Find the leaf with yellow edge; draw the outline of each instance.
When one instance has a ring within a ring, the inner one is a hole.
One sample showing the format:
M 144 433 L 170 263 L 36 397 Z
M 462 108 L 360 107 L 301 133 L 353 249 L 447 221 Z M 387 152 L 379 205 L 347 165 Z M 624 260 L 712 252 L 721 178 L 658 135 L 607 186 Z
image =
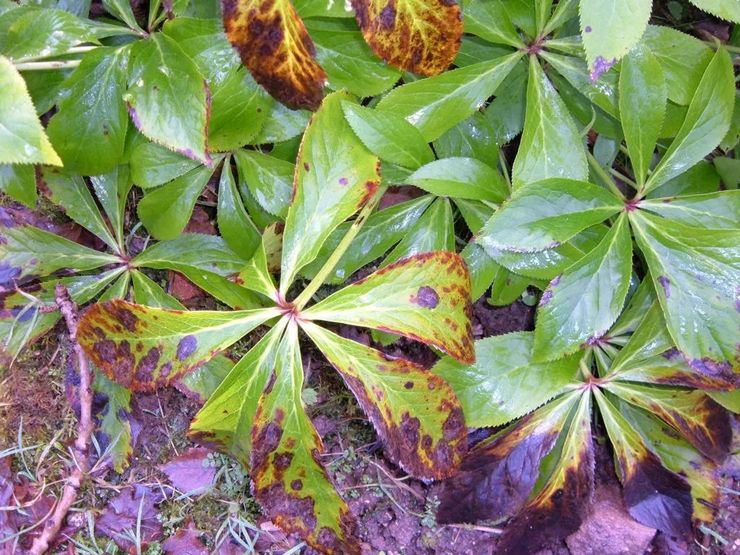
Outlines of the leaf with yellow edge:
M 310 322 L 301 322 L 302 327 L 341 375 L 384 441 L 391 458 L 412 475 L 425 479 L 440 479 L 450 474 L 460 462 L 467 448 L 467 432 L 461 406 L 452 389 L 445 381 L 422 367 L 403 359 L 393 359 L 376 350 L 349 339 L 341 337 Z
M 453 0 L 352 0 L 352 5 L 355 10 L 357 20 L 366 41 L 377 55 L 390 64 L 414 73 L 427 76 L 440 74 L 452 64 L 460 46 L 463 29 L 460 6 Z
M 323 553 L 332 554 L 359 554 L 359 546 L 352 536 L 354 521 L 346 504 L 337 493 L 321 463 L 320 456 L 323 450 L 322 441 L 304 410 L 301 395 L 304 377 L 301 359 L 297 325 L 291 320 L 276 353 L 271 376 L 258 404 L 252 431 L 251 471 L 254 495 L 274 522 L 288 533 L 298 533 L 310 545 Z
M 455 253 L 438 251 L 410 256 L 389 265 L 337 292 L 303 312 L 303 317 L 308 320 L 321 320 L 365 327 L 402 335 L 438 348 L 463 362 L 470 364 L 475 361 L 475 356 L 470 319 L 471 304 L 470 295 L 470 279 L 467 267 L 461 257 Z
M 238 51 L 244 65 L 248 67 L 257 82 L 273 96 L 291 108 L 317 109 L 321 103 L 326 76 L 324 71 L 315 59 L 315 47 L 300 17 L 289 0 L 223 0 L 223 20 L 227 38 Z
M 192 312 L 152 308 L 119 300 L 113 300 L 91 306 L 83 315 L 79 323 L 78 335 L 81 346 L 95 365 L 103 370 L 110 378 L 135 391 L 150 391 L 170 383 L 206 362 L 218 352 L 233 344 L 256 327 L 279 314 L 276 308 L 224 312 L 220 311 L 202 311 Z

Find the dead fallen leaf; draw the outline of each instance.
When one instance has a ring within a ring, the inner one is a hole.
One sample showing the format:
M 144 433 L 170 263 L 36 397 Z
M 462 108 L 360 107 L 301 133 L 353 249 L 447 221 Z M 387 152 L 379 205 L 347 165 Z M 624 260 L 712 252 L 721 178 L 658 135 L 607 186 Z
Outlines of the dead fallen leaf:
M 130 553 L 135 549 L 135 543 L 128 537 L 131 533 L 135 534 L 138 525 L 143 548 L 163 537 L 163 530 L 162 525 L 158 518 L 159 512 L 156 506 L 163 500 L 164 496 L 160 491 L 136 484 L 125 488 L 107 504 L 103 513 L 96 521 L 96 532 L 112 539 L 122 549 Z
M 173 486 L 184 493 L 202 493 L 212 486 L 215 480 L 216 470 L 213 466 L 206 466 L 207 457 L 213 451 L 200 447 L 192 447 L 181 455 L 174 458 L 168 462 L 159 466 L 160 471 L 166 474 Z

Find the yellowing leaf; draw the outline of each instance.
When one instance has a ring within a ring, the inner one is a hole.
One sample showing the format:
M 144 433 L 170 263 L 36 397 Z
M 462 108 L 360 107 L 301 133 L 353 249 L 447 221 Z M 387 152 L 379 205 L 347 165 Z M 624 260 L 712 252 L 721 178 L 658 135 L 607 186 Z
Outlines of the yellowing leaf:
M 223 3 L 223 19 L 227 37 L 255 78 L 271 95 L 290 107 L 299 108 L 317 109 L 321 102 L 326 75 L 315 59 L 315 47 L 302 21 L 289 0 L 228 0 Z
M 436 75 L 448 68 L 453 61 L 459 48 L 463 29 L 460 6 L 453 0 L 351 0 L 364 37 L 375 53 L 390 64 L 421 75 Z
M 475 359 L 470 320 L 470 278 L 464 261 L 456 254 L 448 252 L 431 252 L 404 258 L 337 292 L 302 313 L 307 320 L 322 320 L 366 327 L 403 335 L 441 349 L 460 361 L 471 364 Z
M 452 389 L 444 380 L 418 365 L 402 359 L 393 359 L 376 350 L 337 335 L 309 322 L 303 322 L 302 327 L 339 372 L 384 441 L 391 458 L 414 476 L 427 479 L 438 479 L 449 475 L 459 464 L 467 446 L 467 432 L 461 406 Z

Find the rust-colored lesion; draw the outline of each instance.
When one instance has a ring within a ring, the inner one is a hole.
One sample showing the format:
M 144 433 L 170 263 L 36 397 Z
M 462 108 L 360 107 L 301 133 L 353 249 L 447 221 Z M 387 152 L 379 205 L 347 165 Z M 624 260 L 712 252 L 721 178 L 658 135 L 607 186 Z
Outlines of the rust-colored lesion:
M 352 5 L 355 10 L 357 20 L 366 41 L 377 55 L 390 64 L 417 74 L 427 76 L 436 75 L 446 70 L 453 62 L 459 49 L 463 30 L 460 6 L 453 0 L 352 0 Z
M 252 73 L 256 81 L 273 96 L 291 108 L 304 108 L 316 110 L 322 101 L 326 74 L 315 58 L 315 47 L 302 21 L 289 0 L 223 0 L 223 20 L 227 38 L 238 51 L 242 61 Z

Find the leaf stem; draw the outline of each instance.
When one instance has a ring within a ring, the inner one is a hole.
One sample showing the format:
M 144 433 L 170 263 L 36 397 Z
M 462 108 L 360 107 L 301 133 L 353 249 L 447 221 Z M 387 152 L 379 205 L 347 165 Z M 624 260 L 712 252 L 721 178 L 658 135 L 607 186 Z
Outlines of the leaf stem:
M 299 295 L 293 303 L 297 311 L 300 311 L 324 283 L 341 259 L 380 200 L 387 187 L 381 186 L 362 209 L 350 228 L 337 246 L 334 251 L 308 285 Z
M 49 70 L 70 69 L 78 67 L 80 64 L 81 60 L 70 60 L 66 61 L 56 61 L 38 62 L 16 63 L 14 65 L 17 71 L 34 71 Z
M 733 45 L 720 43 L 721 42 L 714 40 L 716 41 L 703 41 L 706 45 L 715 50 L 716 50 L 720 47 L 724 48 L 729 52 L 736 54 L 740 54 L 740 47 L 734 46 Z
M 613 168 L 609 168 L 609 173 L 615 177 L 628 184 L 636 190 L 640 189 L 639 188 L 636 182 L 621 173 Z
M 619 199 L 624 200 L 625 198 L 624 194 L 619 189 L 614 181 L 608 173 L 604 169 L 596 158 L 591 153 L 587 151 L 588 162 L 592 169 L 604 182 L 612 193 Z
M 16 66 L 22 64 L 30 62 L 34 62 L 47 59 L 48 58 L 60 55 L 68 55 L 85 53 L 99 48 L 99 46 L 78 46 L 76 47 L 72 47 L 60 54 L 56 54 L 52 56 L 47 55 L 39 56 L 33 56 L 19 59 L 14 62 Z

